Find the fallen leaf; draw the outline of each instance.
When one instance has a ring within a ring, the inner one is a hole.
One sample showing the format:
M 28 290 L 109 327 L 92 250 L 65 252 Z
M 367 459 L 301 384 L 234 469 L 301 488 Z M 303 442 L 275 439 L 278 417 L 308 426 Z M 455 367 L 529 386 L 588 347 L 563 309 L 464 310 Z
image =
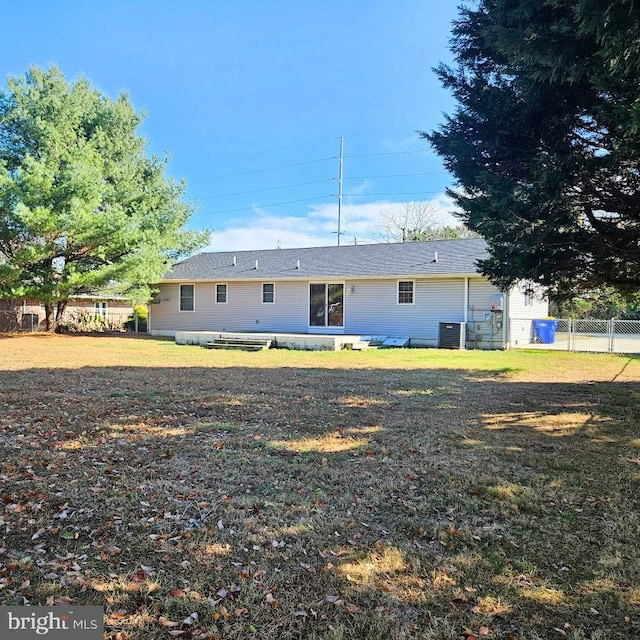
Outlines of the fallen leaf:
M 197 612 L 193 612 L 183 620 L 183 624 L 187 625 L 191 625 L 195 624 L 198 620 L 199 617 Z
M 178 626 L 181 624 L 180 623 L 176 621 L 172 621 L 167 618 L 163 616 L 158 617 L 158 622 L 164 627 L 173 627 Z

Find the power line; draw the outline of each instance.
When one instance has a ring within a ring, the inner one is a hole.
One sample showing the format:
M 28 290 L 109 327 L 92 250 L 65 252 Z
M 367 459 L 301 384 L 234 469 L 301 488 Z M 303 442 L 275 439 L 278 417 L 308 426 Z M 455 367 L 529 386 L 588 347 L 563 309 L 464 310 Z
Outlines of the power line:
M 218 161 L 271 153 L 329 142 L 333 142 L 339 140 L 340 136 L 325 138 L 286 146 L 247 152 L 243 153 L 215 157 L 209 160 L 204 160 L 196 162 L 187 163 L 182 166 L 195 166 Z M 397 131 L 404 131 L 409 130 L 416 134 L 417 132 L 414 125 L 406 125 L 408 126 L 390 128 L 366 132 L 344 134 L 344 138 L 348 139 L 375 135 Z
M 359 133 L 345 134 L 344 137 L 347 138 L 362 137 L 371 135 L 375 135 L 383 133 L 387 133 L 395 131 L 403 131 L 410 130 L 415 133 L 417 133 L 416 127 L 412 125 L 410 126 L 409 125 L 402 127 L 397 127 L 369 132 Z
M 242 172 L 235 173 L 210 177 L 191 181 L 191 183 L 196 183 L 213 180 L 246 175 L 287 168 L 291 168 L 299 166 L 312 164 L 326 161 L 327 160 L 334 160 L 336 157 L 327 157 L 324 158 L 290 164 L 264 168 Z
M 350 155 L 344 157 L 346 158 L 374 157 L 378 156 L 399 155 L 407 154 L 424 153 L 433 153 L 431 150 L 427 149 L 421 150 L 404 151 L 392 152 L 386 152 L 370 154 L 366 154 Z
M 320 196 L 274 203 L 264 204 L 257 204 L 252 206 L 208 213 L 203 213 L 198 215 L 205 216 L 209 216 L 230 213 L 241 211 L 253 210 L 257 207 L 262 208 L 296 203 L 309 201 L 332 197 L 334 197 L 333 194 L 326 194 Z
M 261 204 L 256 204 L 251 206 L 198 214 L 201 216 L 210 216 L 235 212 L 252 210 L 256 208 L 263 208 L 317 200 L 325 198 L 333 198 L 336 194 L 326 194 L 318 196 L 275 203 Z M 420 192 L 406 192 L 384 193 L 366 193 L 342 194 L 349 197 L 387 196 L 387 197 L 403 195 L 421 195 L 439 193 L 441 191 L 424 191 Z
M 304 186 L 329 182 L 336 180 L 335 178 L 328 178 L 326 179 L 292 184 L 258 189 L 236 192 L 204 196 L 200 196 L 200 199 L 209 199 L 256 193 L 267 191 L 283 189 L 295 187 Z
M 422 172 L 418 173 L 392 174 L 385 175 L 363 176 L 354 176 L 345 178 L 345 180 L 368 179 L 390 178 L 399 177 L 410 177 L 432 175 L 437 175 L 437 172 Z
M 335 141 L 339 139 L 338 137 L 332 137 L 303 143 L 270 149 L 260 150 L 225 156 L 214 157 L 213 159 L 185 164 L 184 166 L 195 166 L 218 161 L 252 156 L 282 151 L 328 142 Z
M 352 197 L 387 196 L 410 195 L 419 195 L 439 193 L 442 191 L 422 191 L 420 192 L 405 192 L 383 193 L 363 193 L 343 194 L 346 196 Z

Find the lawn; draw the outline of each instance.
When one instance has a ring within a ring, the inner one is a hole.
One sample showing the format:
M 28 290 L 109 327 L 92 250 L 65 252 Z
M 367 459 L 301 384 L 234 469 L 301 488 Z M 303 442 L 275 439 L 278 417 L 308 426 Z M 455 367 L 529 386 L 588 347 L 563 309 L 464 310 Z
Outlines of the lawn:
M 466 352 L 414 349 L 316 353 L 273 350 L 257 353 L 217 352 L 150 339 L 66 336 L 0 337 L 0 604 L 89 604 L 105 606 L 105 637 L 116 640 L 173 638 L 340 639 L 563 638 L 635 638 L 640 632 L 640 359 L 636 357 L 548 352 Z

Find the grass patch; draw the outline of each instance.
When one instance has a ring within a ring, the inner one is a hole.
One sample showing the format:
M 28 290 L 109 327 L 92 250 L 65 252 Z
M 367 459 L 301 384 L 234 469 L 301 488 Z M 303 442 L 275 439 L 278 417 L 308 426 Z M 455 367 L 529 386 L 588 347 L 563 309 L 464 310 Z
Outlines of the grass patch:
M 416 349 L 313 353 L 278 350 L 255 353 L 211 351 L 148 339 L 70 336 L 20 336 L 0 339 L 0 604 L 103 604 L 107 638 L 115 640 L 190 638 L 444 639 L 471 632 L 497 638 L 623 638 L 639 634 L 639 608 L 640 359 L 607 355 L 531 352 L 463 352 Z

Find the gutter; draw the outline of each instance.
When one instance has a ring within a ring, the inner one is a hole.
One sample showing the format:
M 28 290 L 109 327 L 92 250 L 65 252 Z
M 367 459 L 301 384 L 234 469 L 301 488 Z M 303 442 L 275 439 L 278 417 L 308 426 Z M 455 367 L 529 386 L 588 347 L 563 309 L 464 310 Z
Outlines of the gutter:
M 352 275 L 318 275 L 312 274 L 293 277 L 279 276 L 273 276 L 265 273 L 257 277 L 227 277 L 223 275 L 206 278 L 181 278 L 161 280 L 158 284 L 183 284 L 225 282 L 288 282 L 311 281 L 351 280 L 414 279 L 436 279 L 485 277 L 476 272 L 471 273 L 407 274 Z

